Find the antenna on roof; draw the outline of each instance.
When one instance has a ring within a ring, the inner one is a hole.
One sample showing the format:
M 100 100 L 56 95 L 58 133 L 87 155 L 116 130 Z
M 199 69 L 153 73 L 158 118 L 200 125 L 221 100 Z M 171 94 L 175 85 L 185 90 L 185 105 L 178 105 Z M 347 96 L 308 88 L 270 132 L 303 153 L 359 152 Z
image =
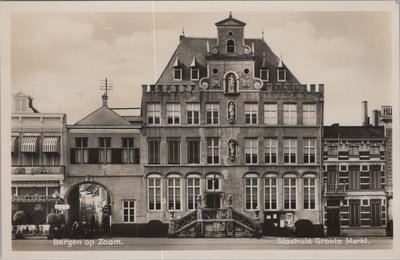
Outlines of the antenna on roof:
M 105 90 L 105 91 L 102 97 L 103 105 L 103 106 L 107 106 L 108 98 L 108 91 L 114 90 L 113 89 L 112 81 L 111 83 L 106 77 L 104 81 L 100 81 L 100 90 Z
M 262 29 L 262 40 L 264 40 L 264 29 Z
M 229 14 L 229 18 L 232 18 L 232 11 L 230 11 Z

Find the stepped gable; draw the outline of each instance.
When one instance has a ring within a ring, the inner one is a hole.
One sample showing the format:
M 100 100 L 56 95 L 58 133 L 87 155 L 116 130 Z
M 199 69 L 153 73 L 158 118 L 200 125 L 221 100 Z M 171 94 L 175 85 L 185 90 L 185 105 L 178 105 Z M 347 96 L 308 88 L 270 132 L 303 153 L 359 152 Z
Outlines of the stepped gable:
M 213 59 L 220 58 L 222 59 L 227 58 L 226 55 L 218 54 L 213 54 L 207 53 L 207 41 L 210 48 L 218 43 L 216 38 L 204 38 L 182 37 L 182 38 L 177 48 L 172 56 L 163 72 L 156 83 L 156 85 L 166 85 L 174 83 L 172 71 L 177 60 L 182 69 L 182 81 L 179 81 L 179 84 L 188 84 L 193 83 L 190 79 L 190 67 L 194 57 L 199 68 L 200 78 L 207 77 L 207 68 L 206 55 L 212 55 Z M 255 62 L 255 69 L 256 77 L 259 77 L 259 72 L 263 63 L 264 55 L 265 53 L 265 67 L 269 68 L 270 72 L 270 83 L 276 82 L 276 69 L 279 65 L 279 59 L 263 39 L 245 39 L 245 44 L 251 46 L 254 42 L 254 54 L 250 54 L 245 57 L 242 55 L 236 57 L 238 59 L 244 58 L 249 59 L 253 59 Z M 299 81 L 283 62 L 283 68 L 286 68 L 287 74 L 286 73 L 287 84 L 301 84 Z M 235 56 L 229 57 L 235 60 Z
M 77 126 L 131 126 L 131 123 L 106 106 L 103 106 L 93 112 L 75 124 Z
M 372 139 L 376 138 L 377 139 L 385 139 L 384 130 L 384 126 L 324 126 L 324 138 L 331 139 Z

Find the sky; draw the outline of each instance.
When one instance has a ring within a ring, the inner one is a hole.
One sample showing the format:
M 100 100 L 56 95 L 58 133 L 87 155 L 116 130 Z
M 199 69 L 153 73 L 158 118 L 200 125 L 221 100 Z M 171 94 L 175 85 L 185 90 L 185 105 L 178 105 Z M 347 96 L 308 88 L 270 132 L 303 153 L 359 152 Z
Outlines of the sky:
M 12 13 L 11 21 L 11 93 L 21 91 L 33 97 L 35 107 L 41 112 L 66 112 L 68 124 L 73 124 L 101 106 L 101 96 L 104 92 L 99 89 L 100 81 L 107 77 L 114 87 L 109 93 L 109 107 L 140 107 L 142 84 L 154 84 L 177 47 L 183 29 L 187 37 L 216 37 L 215 23 L 228 17 L 229 7 L 224 12 L 135 12 L 23 13 Z M 265 41 L 278 56 L 282 54 L 283 61 L 303 84 L 325 84 L 325 105 L 324 124 L 361 125 L 362 117 L 361 102 L 367 99 L 370 111 L 392 103 L 392 77 L 391 20 L 390 13 L 380 12 L 249 12 L 233 11 L 233 17 L 246 23 L 245 38 L 260 38 L 263 29 Z

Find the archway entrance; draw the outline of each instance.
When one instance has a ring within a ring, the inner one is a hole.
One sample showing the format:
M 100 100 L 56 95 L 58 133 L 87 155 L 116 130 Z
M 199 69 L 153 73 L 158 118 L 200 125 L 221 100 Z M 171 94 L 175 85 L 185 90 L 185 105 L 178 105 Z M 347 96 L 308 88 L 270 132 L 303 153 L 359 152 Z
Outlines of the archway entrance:
M 111 219 L 111 197 L 110 193 L 103 185 L 93 182 L 85 182 L 79 184 L 72 188 L 68 195 L 68 203 L 70 206 L 68 218 L 72 232 L 77 236 L 96 236 L 108 234 L 110 233 Z

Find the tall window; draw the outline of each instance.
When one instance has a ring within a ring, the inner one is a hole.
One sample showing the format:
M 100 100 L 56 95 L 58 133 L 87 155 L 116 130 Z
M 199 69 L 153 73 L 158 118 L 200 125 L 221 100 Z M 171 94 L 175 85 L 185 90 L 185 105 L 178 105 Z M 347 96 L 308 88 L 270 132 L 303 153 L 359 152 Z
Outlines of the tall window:
M 148 207 L 150 211 L 154 211 L 161 210 L 161 178 L 159 177 L 155 178 L 151 177 L 148 180 L 148 193 L 149 201 L 148 199 L 149 204 Z
M 210 164 L 219 164 L 219 154 L 220 150 L 219 145 L 219 138 L 207 138 L 207 163 Z
M 188 139 L 187 142 L 187 162 L 190 164 L 196 164 L 200 163 L 200 141 L 198 138 L 194 138 L 192 139 Z
M 122 163 L 126 164 L 130 164 L 134 163 L 134 138 L 122 138 L 122 148 L 123 146 L 122 153 Z
M 160 164 L 160 141 L 158 140 L 150 140 L 148 143 L 148 163 L 151 164 Z
M 360 188 L 360 170 L 358 166 L 349 166 L 349 189 L 352 190 L 359 190 Z
M 258 110 L 258 104 L 254 103 L 250 104 L 244 104 L 244 108 L 245 124 L 257 124 Z
M 170 103 L 166 105 L 167 113 L 167 124 L 179 124 L 180 122 L 180 104 L 178 103 Z
M 174 67 L 173 70 L 174 80 L 182 80 L 182 68 L 178 67 Z
M 160 124 L 160 117 L 161 111 L 160 104 L 156 103 L 151 103 L 153 104 L 147 104 L 147 123 L 150 124 Z
M 230 39 L 226 42 L 227 53 L 234 53 L 236 52 L 236 48 L 234 40 Z
M 305 138 L 304 141 L 304 163 L 307 164 L 312 164 L 316 163 L 316 139 L 314 138 Z
M 303 179 L 304 185 L 304 209 L 315 209 L 316 207 L 315 208 L 316 189 L 315 178 L 305 178 Z
M 271 103 L 269 104 L 264 104 L 264 123 L 268 125 L 275 125 L 278 123 L 277 118 L 278 118 L 277 113 L 277 104 L 273 104 Z
M 187 122 L 187 124 L 199 124 L 200 106 L 200 104 L 198 103 L 190 103 L 186 104 Z
M 297 140 L 294 138 L 286 138 L 283 140 L 284 158 L 284 163 L 291 164 L 296 163 L 297 145 Z
M 258 179 L 254 177 L 246 177 L 245 180 L 245 200 L 246 198 L 245 209 L 248 210 L 253 210 L 258 209 Z
M 286 125 L 296 125 L 297 123 L 297 105 L 295 104 L 283 104 L 283 124 Z
M 303 124 L 306 125 L 316 125 L 316 104 L 303 104 Z
M 219 122 L 219 104 L 213 104 L 209 103 L 211 104 L 206 104 L 206 118 L 207 124 L 218 124 Z
M 190 67 L 191 80 L 199 80 L 199 69 L 194 67 L 192 67 L 191 69 Z
M 175 178 L 169 178 L 167 179 L 168 199 L 168 209 L 171 210 L 181 210 L 181 193 L 180 180 L 181 179 L 173 177 Z
M 265 209 L 268 210 L 272 210 L 277 209 L 277 178 L 275 177 L 266 177 L 264 180 L 264 188 L 265 200 L 264 198 L 265 204 Z
M 350 223 L 349 223 L 351 227 L 359 227 L 360 225 L 360 200 L 350 200 L 349 204 L 350 216 Z
M 245 160 L 246 164 L 257 164 L 258 162 L 258 139 L 245 139 Z
M 188 210 L 191 210 L 196 209 L 197 198 L 200 194 L 200 178 L 188 178 L 187 181 L 187 201 L 188 205 L 187 206 Z
M 180 141 L 177 139 L 169 139 L 171 140 L 167 140 L 168 146 L 168 164 L 179 164 L 180 162 Z
M 370 204 L 370 208 L 371 224 L 369 225 L 374 226 L 381 226 L 381 200 L 379 199 L 371 199 Z
M 99 163 L 105 163 L 103 164 L 111 163 L 111 158 L 112 160 L 111 153 L 111 138 L 107 137 L 106 138 L 102 137 L 100 138 L 99 139 Z
M 277 163 L 277 156 L 278 152 L 277 139 L 275 138 L 266 138 L 264 142 L 265 161 L 266 164 L 272 164 Z
M 126 223 L 131 223 L 135 222 L 135 200 L 124 200 L 122 201 L 123 211 L 123 222 Z
M 269 79 L 269 70 L 266 68 L 261 68 L 260 71 L 260 76 L 261 80 L 268 81 Z
M 370 168 L 370 189 L 381 189 L 381 172 L 380 167 L 378 168 L 376 168 L 372 166 Z
M 86 163 L 88 163 L 89 159 L 88 142 L 88 138 L 77 137 L 76 139 L 75 137 L 75 146 L 76 150 L 75 155 L 75 162 L 79 164 Z
M 285 178 L 283 179 L 284 183 L 284 209 L 296 209 L 296 178 Z
M 277 71 L 277 76 L 278 82 L 282 82 L 286 81 L 286 69 L 282 68 L 278 68 Z

